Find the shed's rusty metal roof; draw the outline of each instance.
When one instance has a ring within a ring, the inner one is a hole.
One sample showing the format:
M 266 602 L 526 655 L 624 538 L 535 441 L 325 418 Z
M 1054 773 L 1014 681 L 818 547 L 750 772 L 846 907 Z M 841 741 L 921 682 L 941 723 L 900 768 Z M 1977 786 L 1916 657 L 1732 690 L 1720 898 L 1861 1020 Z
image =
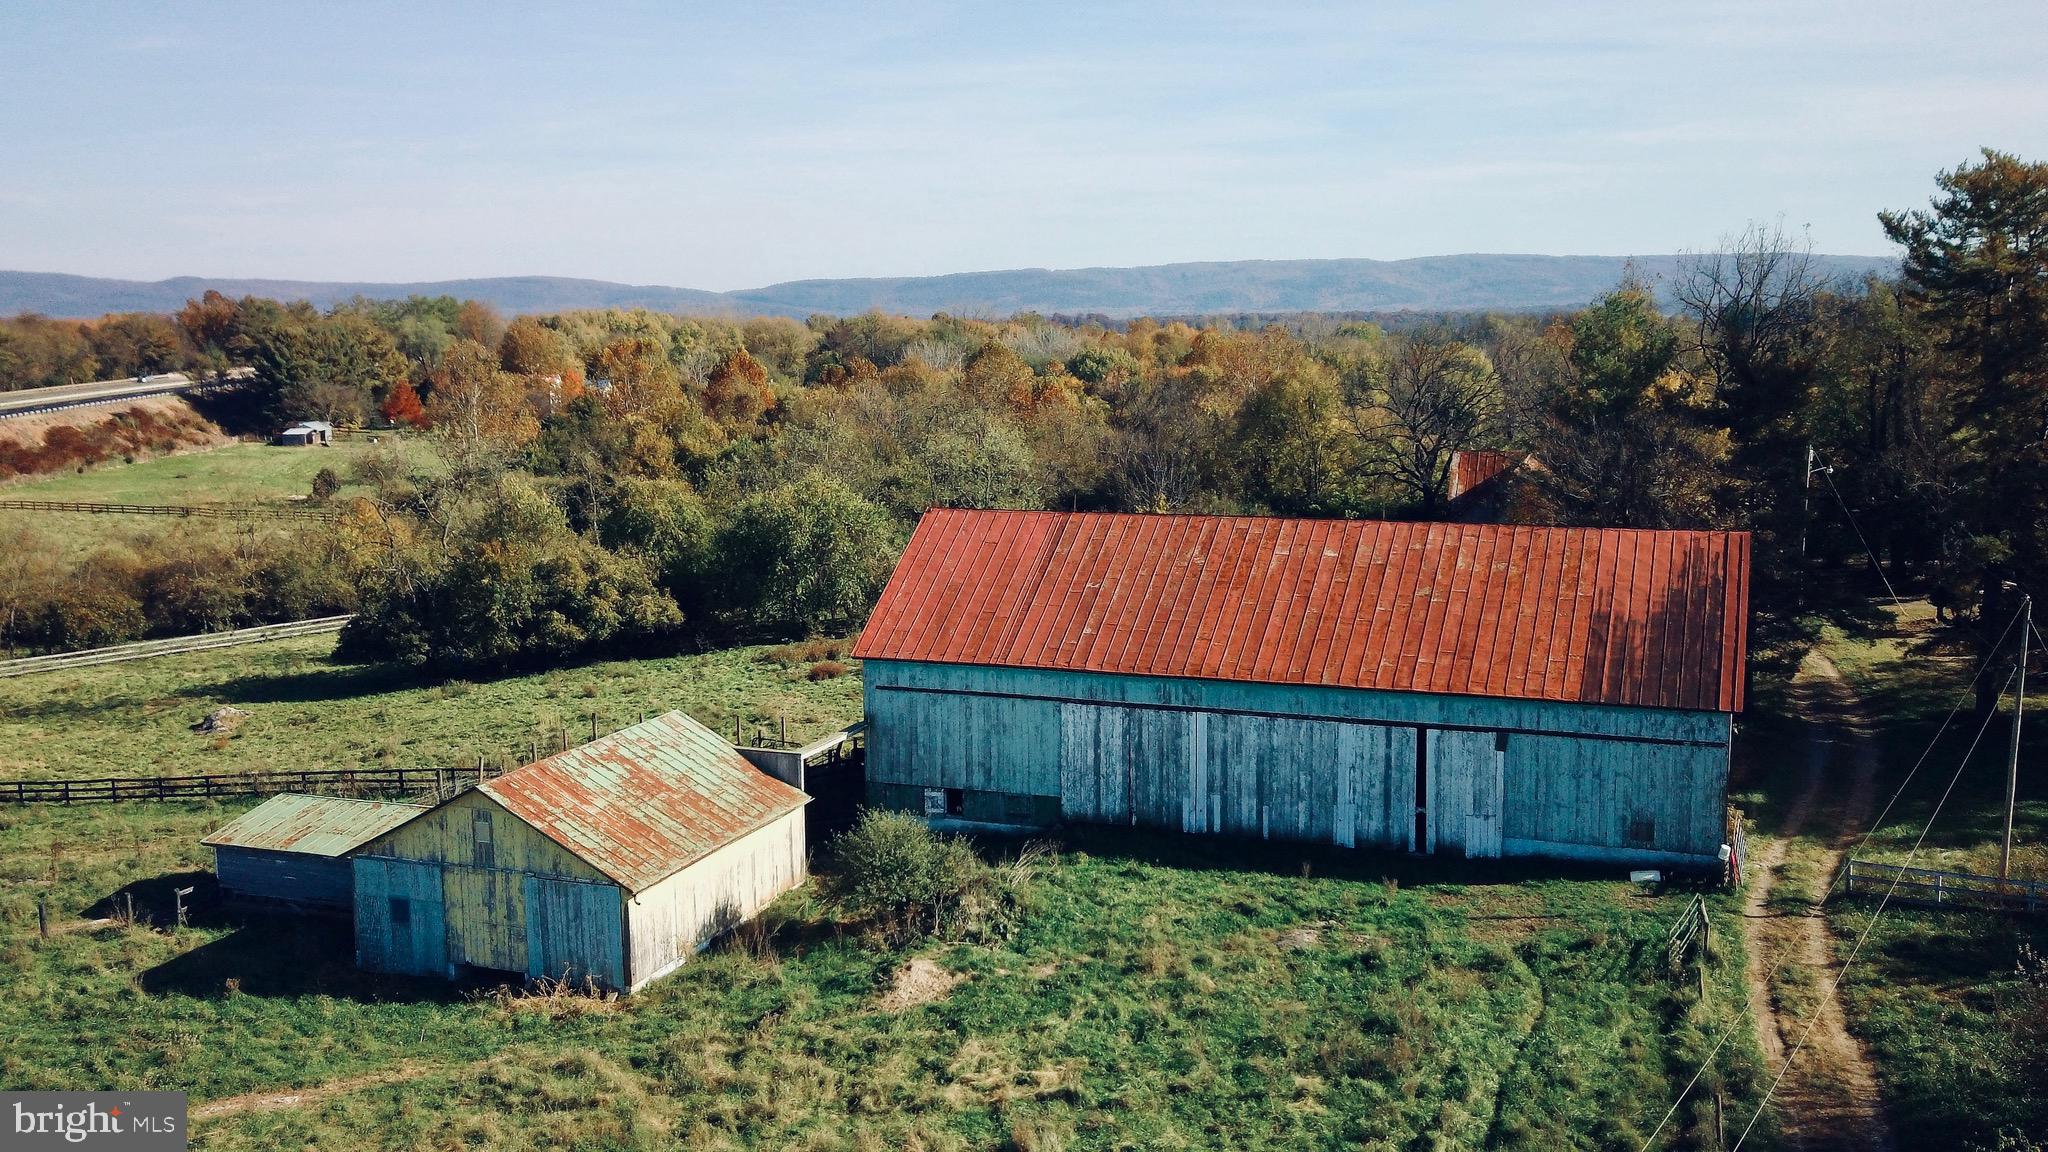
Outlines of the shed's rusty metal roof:
M 426 809 L 419 805 L 289 793 L 275 796 L 203 839 L 202 845 L 242 848 L 332 857 L 345 855 L 368 841 L 423 813 Z
M 1446 497 L 1454 501 L 1522 464 L 1526 457 L 1520 454 L 1489 450 L 1463 450 L 1452 453 Z
M 757 770 L 729 744 L 679 711 L 672 711 L 515 770 L 479 786 L 482 793 L 631 892 L 639 892 L 716 850 L 808 803 L 808 795 Z
M 924 515 L 853 652 L 859 658 L 978 664 L 1739 712 L 1745 663 L 1750 537 L 1742 533 L 1052 512 L 934 510 Z

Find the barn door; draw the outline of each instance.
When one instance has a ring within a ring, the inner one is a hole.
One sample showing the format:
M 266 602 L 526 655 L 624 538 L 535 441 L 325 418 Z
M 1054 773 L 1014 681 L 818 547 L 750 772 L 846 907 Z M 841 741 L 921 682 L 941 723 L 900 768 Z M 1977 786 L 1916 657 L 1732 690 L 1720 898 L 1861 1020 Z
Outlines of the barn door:
M 438 864 L 395 859 L 358 857 L 354 862 L 358 965 L 373 970 L 419 975 L 446 975 L 448 971 L 446 926 L 442 871 Z
M 1474 858 L 1498 858 L 1502 853 L 1502 818 L 1506 733 L 1492 734 L 1492 752 L 1477 766 L 1472 778 L 1470 808 L 1467 819 L 1465 848 L 1466 856 Z
M 1468 856 L 1498 856 L 1501 792 L 1494 733 L 1430 729 L 1427 733 L 1426 750 L 1428 841 L 1424 851 L 1452 851 Z
M 1075 821 L 1122 824 L 1132 823 L 1133 759 L 1127 741 L 1128 710 L 1114 707 L 1070 703 L 1060 705 L 1061 735 L 1061 795 L 1062 817 Z
M 608 884 L 528 875 L 523 878 L 526 912 L 527 976 L 581 984 L 587 978 L 609 988 L 624 988 L 620 889 Z

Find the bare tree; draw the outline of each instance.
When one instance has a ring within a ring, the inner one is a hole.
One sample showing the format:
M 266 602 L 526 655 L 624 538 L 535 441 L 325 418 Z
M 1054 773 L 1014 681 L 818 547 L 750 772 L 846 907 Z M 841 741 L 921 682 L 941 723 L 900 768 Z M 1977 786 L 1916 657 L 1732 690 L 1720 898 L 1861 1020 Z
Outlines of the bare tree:
M 1432 518 L 1442 509 L 1454 453 L 1483 445 L 1494 435 L 1503 410 L 1499 380 L 1484 354 L 1440 331 L 1425 331 L 1392 340 L 1375 378 L 1353 378 L 1350 422 L 1360 441 L 1365 475 L 1394 486 L 1424 518 Z

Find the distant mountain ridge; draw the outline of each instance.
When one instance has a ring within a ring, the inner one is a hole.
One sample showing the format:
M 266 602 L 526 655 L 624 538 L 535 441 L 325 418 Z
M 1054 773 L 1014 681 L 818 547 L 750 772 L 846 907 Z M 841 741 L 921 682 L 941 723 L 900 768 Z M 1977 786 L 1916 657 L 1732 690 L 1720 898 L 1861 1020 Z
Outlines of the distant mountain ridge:
M 485 301 L 508 313 L 549 312 L 583 308 L 636 307 L 706 316 L 849 314 L 875 309 L 920 317 L 936 312 L 999 317 L 1019 312 L 1098 313 L 1116 317 L 1244 312 L 1549 310 L 1582 306 L 1614 286 L 1631 265 L 1666 297 L 1687 256 L 1669 254 L 1632 257 L 1466 254 L 1387 261 L 1364 259 L 1268 260 L 1185 263 L 1126 268 L 1022 269 L 912 277 L 801 280 L 730 292 L 546 276 L 505 277 L 393 283 L 185 277 L 151 282 L 0 270 L 0 315 L 29 311 L 62 317 L 88 317 L 123 311 L 169 312 L 206 291 L 309 301 L 323 308 L 354 296 L 383 299 L 442 294 Z M 1849 280 L 1897 271 L 1895 258 L 1816 254 L 1814 261 L 1829 276 Z

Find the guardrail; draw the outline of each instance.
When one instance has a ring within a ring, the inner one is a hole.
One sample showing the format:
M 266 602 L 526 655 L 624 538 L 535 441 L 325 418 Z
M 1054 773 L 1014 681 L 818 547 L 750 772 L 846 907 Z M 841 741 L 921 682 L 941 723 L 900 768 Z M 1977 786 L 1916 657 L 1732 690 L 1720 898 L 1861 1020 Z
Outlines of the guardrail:
M 103 502 L 5 499 L 0 501 L 0 510 L 42 511 L 222 519 L 284 519 L 328 522 L 339 518 L 340 512 L 334 509 L 275 504 L 242 504 L 228 503 L 185 505 L 152 505 Z
M 1886 895 L 1894 901 L 1937 907 L 1953 906 L 2030 913 L 2048 912 L 2048 882 L 2004 880 L 1992 876 L 1862 861 L 1851 858 L 1844 865 L 1842 889 L 1843 894 Z
M 291 791 L 331 794 L 373 794 L 444 798 L 502 771 L 497 767 L 466 769 L 428 767 L 328 769 L 142 777 L 116 777 L 75 780 L 26 780 L 0 781 L 0 803 L 50 803 L 65 804 L 135 800 L 178 800 L 265 795 Z
M 83 667 L 231 647 L 293 637 L 338 632 L 352 619 L 352 614 L 327 617 L 260 626 L 230 631 L 141 641 L 129 644 L 19 658 L 0 662 L 0 679 L 63 669 Z
M 237 367 L 216 378 L 194 380 L 182 373 L 171 373 L 139 379 L 125 379 L 0 392 L 0 419 L 34 415 L 77 408 L 132 402 L 161 396 L 206 392 L 239 386 L 254 378 L 254 369 Z

